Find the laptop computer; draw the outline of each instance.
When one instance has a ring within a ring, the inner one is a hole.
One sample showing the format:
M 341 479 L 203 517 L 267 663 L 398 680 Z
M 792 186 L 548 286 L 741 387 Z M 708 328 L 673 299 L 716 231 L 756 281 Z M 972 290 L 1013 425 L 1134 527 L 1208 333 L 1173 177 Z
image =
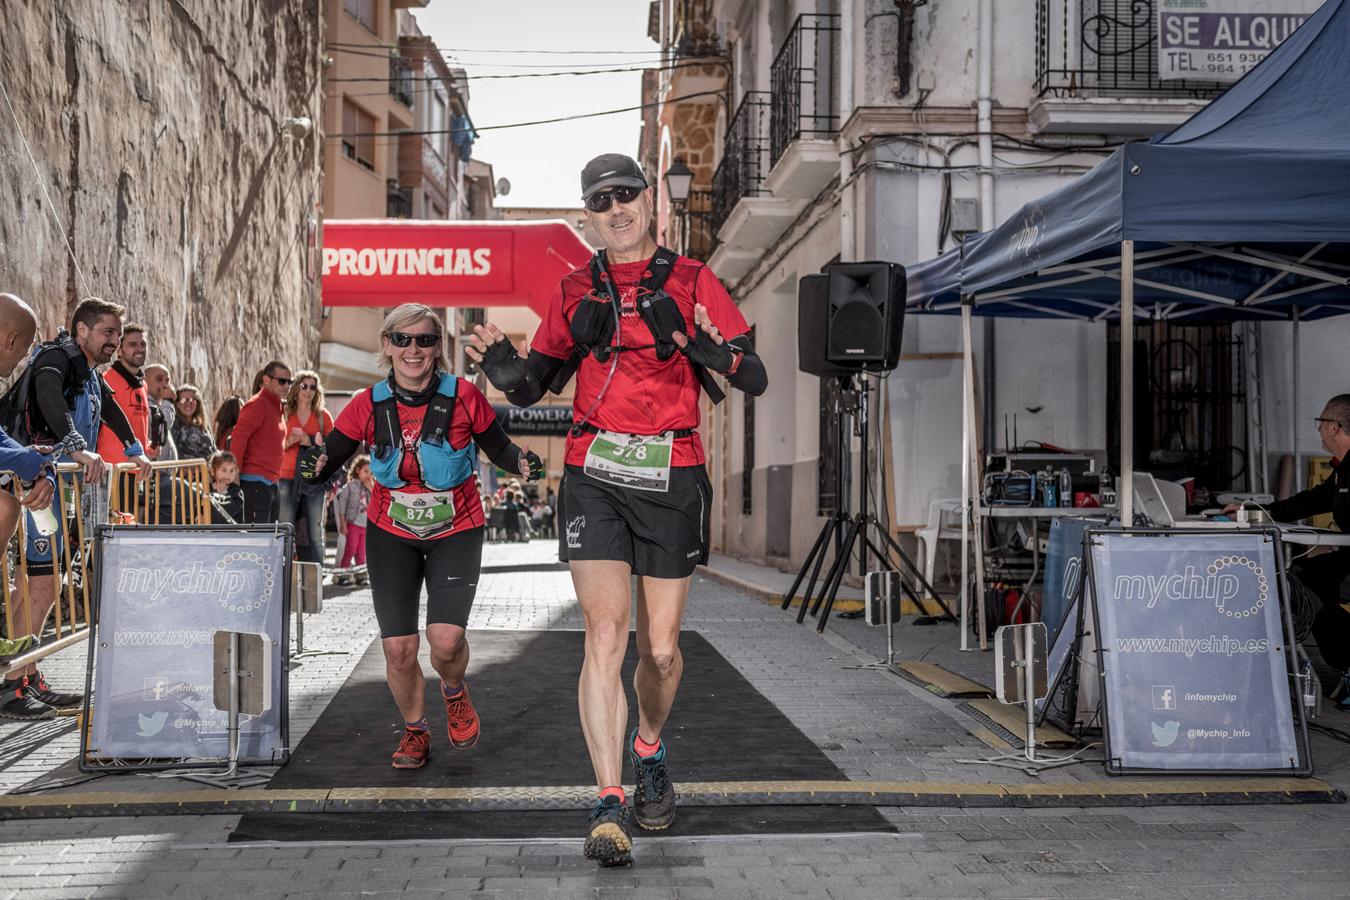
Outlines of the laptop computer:
M 1186 511 L 1186 497 L 1185 488 L 1176 483 L 1158 480 L 1150 473 L 1135 471 L 1133 475 L 1134 508 L 1136 512 L 1144 514 L 1158 527 L 1178 527 L 1182 528 L 1201 527 L 1228 529 L 1240 527 L 1236 521 L 1211 519 L 1204 516 L 1187 516 Z

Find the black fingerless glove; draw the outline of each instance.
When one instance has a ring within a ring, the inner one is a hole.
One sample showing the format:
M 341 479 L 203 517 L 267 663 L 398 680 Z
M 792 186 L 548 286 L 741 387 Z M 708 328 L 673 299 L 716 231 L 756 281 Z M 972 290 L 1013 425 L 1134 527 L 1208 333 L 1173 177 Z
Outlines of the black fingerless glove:
M 611 302 L 594 299 L 590 294 L 583 298 L 574 311 L 569 326 L 574 341 L 577 345 L 596 352 L 599 359 L 602 347 L 606 356 L 614 334 L 614 311 Z
M 493 386 L 504 393 L 510 393 L 525 385 L 527 372 L 525 363 L 509 340 L 504 339 L 492 343 L 483 355 L 480 367 Z
M 681 350 L 691 361 L 713 372 L 724 375 L 731 371 L 736 361 L 737 354 L 728 342 L 719 343 L 697 332 Z
M 540 480 L 543 476 L 543 463 L 541 459 L 533 450 L 524 452 L 523 457 L 527 462 L 529 469 L 528 482 L 534 482 Z

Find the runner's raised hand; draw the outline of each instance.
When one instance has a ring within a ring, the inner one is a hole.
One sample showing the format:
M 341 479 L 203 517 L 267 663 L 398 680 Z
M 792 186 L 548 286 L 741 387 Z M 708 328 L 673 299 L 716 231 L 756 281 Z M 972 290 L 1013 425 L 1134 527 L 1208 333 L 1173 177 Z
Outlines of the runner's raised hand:
M 515 350 L 518 357 L 525 358 L 526 354 L 520 351 L 504 334 L 494 323 L 488 323 L 486 327 L 482 325 L 476 325 L 473 334 L 469 336 L 469 344 L 465 347 L 466 355 L 476 363 L 482 363 L 484 356 L 492 345 L 505 341 L 508 346 Z
M 725 340 L 721 335 L 719 329 L 714 325 L 706 308 L 701 304 L 696 303 L 694 310 L 695 327 L 700 330 L 716 344 L 721 345 Z M 682 349 L 688 346 L 690 340 L 684 333 L 676 331 L 672 335 L 672 341 Z

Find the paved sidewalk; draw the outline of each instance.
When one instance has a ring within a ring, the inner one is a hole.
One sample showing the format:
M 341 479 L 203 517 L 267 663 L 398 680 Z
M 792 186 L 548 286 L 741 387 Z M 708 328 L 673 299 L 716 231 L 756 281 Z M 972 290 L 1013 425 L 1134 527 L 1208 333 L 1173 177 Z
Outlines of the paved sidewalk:
M 1153 897 L 1196 893 L 1238 897 L 1341 896 L 1350 875 L 1340 840 L 1350 807 L 1322 805 L 1007 810 L 1001 809 L 884 808 L 900 834 L 687 839 L 639 837 L 635 869 L 597 872 L 580 858 L 579 841 L 489 842 L 420 841 L 262 845 L 226 844 L 234 816 L 59 819 L 0 823 L 0 895 L 23 898 L 205 896 L 295 897 L 404 896 L 601 897 Z M 955 705 L 885 671 L 855 668 L 884 654 L 884 630 L 834 617 L 824 636 L 773 604 L 702 575 L 695 578 L 687 619 L 851 779 L 1014 784 L 1029 777 L 1013 770 L 958 763 L 992 752 Z M 552 542 L 488 546 L 471 628 L 581 628 L 568 572 L 557 566 Z M 323 613 L 306 619 L 306 645 L 346 653 L 308 659 L 291 676 L 293 739 L 300 740 L 375 634 L 367 590 L 330 591 Z M 0 724 L 0 789 L 8 790 L 72 770 L 78 743 L 70 720 L 46 727 Z M 915 627 L 906 621 L 896 628 L 901 658 L 929 658 L 984 680 L 993 654 L 960 653 L 952 626 Z M 1320 774 L 1343 788 L 1350 781 L 1340 744 L 1320 736 L 1314 739 Z M 83 678 L 85 648 L 73 648 L 47 667 L 53 682 L 70 685 Z M 163 791 L 165 779 L 118 775 L 82 789 Z M 770 590 L 782 574 L 738 564 L 733 574 Z M 1043 781 L 1101 778 L 1100 767 L 1083 765 L 1040 776 Z

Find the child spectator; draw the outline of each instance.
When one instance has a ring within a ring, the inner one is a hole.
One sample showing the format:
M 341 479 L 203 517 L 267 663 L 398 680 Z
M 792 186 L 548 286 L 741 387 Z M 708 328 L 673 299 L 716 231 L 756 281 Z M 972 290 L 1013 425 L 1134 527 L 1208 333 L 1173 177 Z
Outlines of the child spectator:
M 209 458 L 209 469 L 212 485 L 213 500 L 218 510 L 224 512 L 229 518 L 229 522 L 236 524 L 244 520 L 244 502 L 242 489 L 238 480 L 239 471 L 237 461 L 233 454 L 227 451 L 218 451 Z
M 353 564 L 359 566 L 366 565 L 365 537 L 367 522 L 367 508 L 370 501 L 373 478 L 368 455 L 356 456 L 350 465 L 348 472 L 349 480 L 337 494 L 336 515 L 338 530 L 345 539 L 343 551 L 338 568 L 343 570 Z

